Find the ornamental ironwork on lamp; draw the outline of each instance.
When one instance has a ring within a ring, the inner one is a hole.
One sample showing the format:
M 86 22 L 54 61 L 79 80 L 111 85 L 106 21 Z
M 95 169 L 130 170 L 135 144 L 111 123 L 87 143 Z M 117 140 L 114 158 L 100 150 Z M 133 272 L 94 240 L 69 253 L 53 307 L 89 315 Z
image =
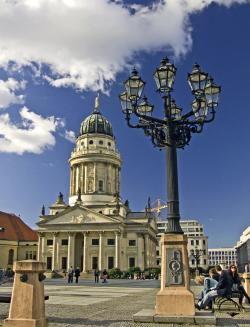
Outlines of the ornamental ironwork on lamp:
M 136 69 L 133 70 L 131 75 L 125 83 L 125 91 L 120 95 L 120 99 L 123 113 L 125 114 L 125 118 L 129 127 L 134 128 L 139 128 L 143 129 L 146 135 L 150 136 L 154 145 L 161 148 L 168 146 L 173 146 L 177 148 L 182 148 L 189 143 L 192 133 L 199 133 L 202 131 L 204 124 L 210 122 L 214 119 L 219 100 L 219 95 L 221 91 L 221 87 L 216 85 L 208 74 L 203 72 L 198 64 L 195 64 L 191 72 L 187 77 L 194 99 L 191 105 L 191 110 L 184 114 L 181 108 L 179 108 L 171 97 L 176 73 L 176 67 L 170 63 L 168 59 L 164 58 L 153 75 L 157 87 L 157 91 L 163 95 L 164 105 L 164 118 L 153 117 L 152 113 L 155 106 L 151 105 L 145 111 L 147 98 L 142 95 L 145 83 L 139 75 Z M 172 144 L 170 145 L 168 131 L 171 125 L 173 136 Z M 132 122 L 134 117 L 138 118 L 137 123 Z

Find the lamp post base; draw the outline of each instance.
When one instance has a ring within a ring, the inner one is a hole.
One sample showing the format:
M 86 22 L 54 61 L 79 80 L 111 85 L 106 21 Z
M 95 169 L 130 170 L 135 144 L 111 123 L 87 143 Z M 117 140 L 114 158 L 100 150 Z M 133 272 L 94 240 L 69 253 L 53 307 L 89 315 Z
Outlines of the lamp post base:
M 161 288 L 156 297 L 156 305 L 155 310 L 156 314 L 175 316 L 195 316 L 194 294 L 190 290 L 190 282 L 187 246 L 187 236 L 183 234 L 164 234 L 161 238 L 162 261 L 161 266 Z
M 155 310 L 156 314 L 170 316 L 194 316 L 195 314 L 194 298 L 194 294 L 190 291 L 184 287 L 179 288 L 170 288 L 163 290 L 159 291 L 156 296 L 156 305 Z

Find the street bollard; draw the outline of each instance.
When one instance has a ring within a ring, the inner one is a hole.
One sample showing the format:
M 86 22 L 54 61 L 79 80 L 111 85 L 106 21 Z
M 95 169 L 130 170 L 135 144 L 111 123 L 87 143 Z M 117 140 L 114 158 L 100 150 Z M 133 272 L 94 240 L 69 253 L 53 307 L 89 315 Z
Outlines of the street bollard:
M 44 288 L 43 280 L 44 278 L 44 273 L 46 265 L 45 263 L 32 260 L 26 260 L 20 261 L 14 263 L 15 276 L 10 307 L 9 316 L 4 322 L 4 327 L 47 327 L 47 321 L 45 317 Z
M 245 272 L 247 273 L 243 273 L 242 277 L 243 277 L 245 281 L 244 284 L 245 291 L 246 291 L 249 296 L 250 294 L 250 272 Z M 244 302 L 246 302 L 246 298 L 245 297 Z

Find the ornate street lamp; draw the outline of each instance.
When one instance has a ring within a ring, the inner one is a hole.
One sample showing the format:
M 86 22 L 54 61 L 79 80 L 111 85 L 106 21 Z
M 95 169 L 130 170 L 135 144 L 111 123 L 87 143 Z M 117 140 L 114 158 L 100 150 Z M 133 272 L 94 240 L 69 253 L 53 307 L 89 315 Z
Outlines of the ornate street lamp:
M 154 109 L 153 105 L 149 104 L 147 98 L 142 96 L 145 83 L 140 77 L 135 68 L 132 74 L 125 83 L 125 91 L 120 96 L 122 108 L 128 126 L 132 128 L 140 128 L 144 130 L 145 135 L 149 136 L 154 146 L 166 149 L 167 155 L 167 183 L 168 205 L 168 222 L 167 231 L 161 240 L 162 248 L 162 277 L 161 292 L 166 294 L 168 288 L 178 285 L 189 289 L 189 272 L 186 239 L 181 228 L 180 223 L 178 184 L 177 159 L 177 148 L 183 148 L 189 144 L 192 134 L 202 132 L 204 125 L 214 120 L 221 90 L 220 86 L 214 84 L 213 79 L 203 72 L 198 64 L 195 64 L 191 72 L 187 77 L 194 99 L 192 103 L 191 108 L 187 113 L 183 113 L 181 108 L 176 105 L 175 101 L 171 99 L 171 94 L 176 74 L 176 67 L 165 57 L 156 70 L 153 75 L 158 91 L 162 96 L 164 103 L 163 117 L 159 118 L 151 115 Z M 156 304 L 156 311 L 161 314 L 165 309 L 160 308 L 160 304 Z M 176 311 L 171 313 L 176 314 Z
M 196 246 L 194 250 L 191 250 L 191 256 L 194 258 L 196 266 L 196 270 L 195 273 L 197 277 L 199 274 L 199 265 L 200 259 L 204 254 L 204 250 L 202 249 L 198 249 Z

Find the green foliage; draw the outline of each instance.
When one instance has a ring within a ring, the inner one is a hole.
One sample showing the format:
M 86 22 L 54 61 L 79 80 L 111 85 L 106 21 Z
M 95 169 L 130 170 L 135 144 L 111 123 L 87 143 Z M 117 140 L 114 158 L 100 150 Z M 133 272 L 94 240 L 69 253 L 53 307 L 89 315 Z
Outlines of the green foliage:
M 114 279 L 120 279 L 123 273 L 122 272 L 119 268 L 112 268 L 109 272 L 109 278 Z
M 145 278 L 148 279 L 152 279 L 150 278 L 157 279 L 158 279 L 161 272 L 161 268 L 159 267 L 150 267 L 146 269 L 145 268 L 144 274 L 145 272 Z

